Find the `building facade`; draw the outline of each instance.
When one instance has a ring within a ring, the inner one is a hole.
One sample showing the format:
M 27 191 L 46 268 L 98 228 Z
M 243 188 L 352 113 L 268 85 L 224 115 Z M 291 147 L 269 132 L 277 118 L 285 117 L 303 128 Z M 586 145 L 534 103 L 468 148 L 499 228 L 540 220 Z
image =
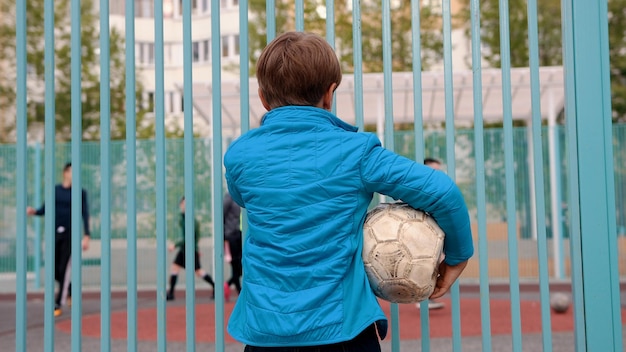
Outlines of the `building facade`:
M 184 59 L 182 0 L 163 0 L 163 20 L 164 40 L 163 46 L 165 106 L 166 124 L 176 123 L 179 127 L 183 127 L 183 92 L 184 80 L 183 57 Z M 154 0 L 135 0 L 135 59 L 137 74 L 144 86 L 146 106 L 151 110 L 154 106 L 153 102 L 155 87 L 155 45 Z M 211 23 L 212 17 L 210 0 L 192 0 L 192 66 L 194 82 L 211 82 L 212 73 L 211 64 L 213 60 L 211 52 Z M 220 0 L 221 46 L 221 65 L 226 68 L 222 72 L 223 79 L 235 79 L 239 73 L 234 71 L 239 64 L 239 0 Z M 125 34 L 125 0 L 110 0 L 110 25 Z M 208 135 L 210 131 L 210 119 L 205 112 L 194 108 L 194 132 L 201 135 Z

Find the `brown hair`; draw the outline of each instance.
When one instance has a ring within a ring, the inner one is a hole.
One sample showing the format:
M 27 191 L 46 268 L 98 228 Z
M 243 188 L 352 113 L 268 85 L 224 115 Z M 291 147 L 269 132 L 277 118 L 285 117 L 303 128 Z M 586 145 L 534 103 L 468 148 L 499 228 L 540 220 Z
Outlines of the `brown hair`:
M 340 84 L 342 76 L 339 62 L 333 49 L 323 38 L 315 34 L 300 32 L 286 32 L 275 38 L 262 52 L 257 63 L 257 69 L 256 74 L 259 86 L 265 100 L 271 109 L 288 105 L 315 106 L 320 102 L 324 94 L 328 90 L 332 83 Z

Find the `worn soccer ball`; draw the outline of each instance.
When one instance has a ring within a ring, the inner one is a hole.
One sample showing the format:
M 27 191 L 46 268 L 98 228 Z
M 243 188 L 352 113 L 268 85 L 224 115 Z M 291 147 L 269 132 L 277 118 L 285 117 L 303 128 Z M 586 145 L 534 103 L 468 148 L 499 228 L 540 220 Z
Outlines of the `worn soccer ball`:
M 431 216 L 404 203 L 382 203 L 367 213 L 363 229 L 364 241 L 362 255 L 370 285 L 376 295 L 385 300 L 396 303 L 415 303 L 428 299 L 434 290 L 438 274 L 438 268 L 443 247 L 444 233 Z
M 565 313 L 568 309 L 570 305 L 570 298 L 568 294 L 561 292 L 556 292 L 550 295 L 550 305 L 554 312 L 557 313 Z

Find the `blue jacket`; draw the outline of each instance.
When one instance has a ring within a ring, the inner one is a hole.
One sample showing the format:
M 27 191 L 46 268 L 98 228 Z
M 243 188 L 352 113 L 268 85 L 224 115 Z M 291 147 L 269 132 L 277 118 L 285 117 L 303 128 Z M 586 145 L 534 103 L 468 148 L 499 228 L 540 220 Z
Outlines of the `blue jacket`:
M 243 288 L 229 321 L 228 331 L 237 341 L 256 346 L 297 346 L 331 344 L 352 339 L 372 323 L 386 318 L 368 282 L 361 256 L 363 241 L 362 229 L 365 217 L 374 192 L 385 194 L 428 212 L 436 219 L 446 235 L 444 245 L 445 261 L 453 265 L 469 259 L 474 252 L 468 212 L 460 191 L 447 175 L 382 148 L 376 135 L 369 133 L 356 133 L 356 128 L 343 122 L 331 113 L 315 107 L 288 106 L 271 110 L 264 116 L 261 126 L 245 134 L 232 143 L 225 156 L 226 178 L 231 197 L 248 212 L 248 229 L 243 252 Z

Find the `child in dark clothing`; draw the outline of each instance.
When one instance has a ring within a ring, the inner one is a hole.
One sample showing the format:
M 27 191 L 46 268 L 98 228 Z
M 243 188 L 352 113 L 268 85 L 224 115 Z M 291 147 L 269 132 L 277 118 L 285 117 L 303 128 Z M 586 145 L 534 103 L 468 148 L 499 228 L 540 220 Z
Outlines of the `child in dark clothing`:
M 55 304 L 54 317 L 58 316 L 62 313 L 61 309 L 63 305 L 69 305 L 69 298 L 71 295 L 70 272 L 71 244 L 71 211 L 72 171 L 71 163 L 67 162 L 63 169 L 62 182 L 55 187 L 55 280 L 59 285 L 59 289 L 55 299 Z M 87 250 L 89 246 L 90 235 L 89 226 L 89 214 L 86 191 L 82 189 L 82 209 L 83 226 L 82 249 Z M 40 216 L 45 215 L 45 205 L 42 205 L 38 210 L 28 206 L 26 211 L 28 216 L 35 215 Z
M 227 254 L 227 261 L 230 261 L 232 275 L 228 282 L 224 284 L 224 292 L 226 301 L 230 300 L 230 286 L 234 285 L 239 294 L 241 291 L 241 286 L 240 279 L 242 275 L 242 242 L 241 219 L 241 208 L 232 199 L 230 195 L 226 193 L 223 204 L 225 250 Z
M 182 238 L 177 244 L 170 244 L 168 249 L 172 251 L 176 248 L 180 248 L 171 266 L 170 287 L 166 297 L 168 301 L 175 299 L 175 288 L 180 270 L 185 268 L 185 198 L 182 197 L 179 204 L 180 210 L 181 211 L 179 223 L 182 234 Z M 200 236 L 199 235 L 199 222 L 194 219 L 195 251 L 195 272 L 197 276 L 203 279 L 214 288 L 214 282 L 211 276 L 202 269 L 201 268 L 199 258 L 199 253 L 197 249 Z

